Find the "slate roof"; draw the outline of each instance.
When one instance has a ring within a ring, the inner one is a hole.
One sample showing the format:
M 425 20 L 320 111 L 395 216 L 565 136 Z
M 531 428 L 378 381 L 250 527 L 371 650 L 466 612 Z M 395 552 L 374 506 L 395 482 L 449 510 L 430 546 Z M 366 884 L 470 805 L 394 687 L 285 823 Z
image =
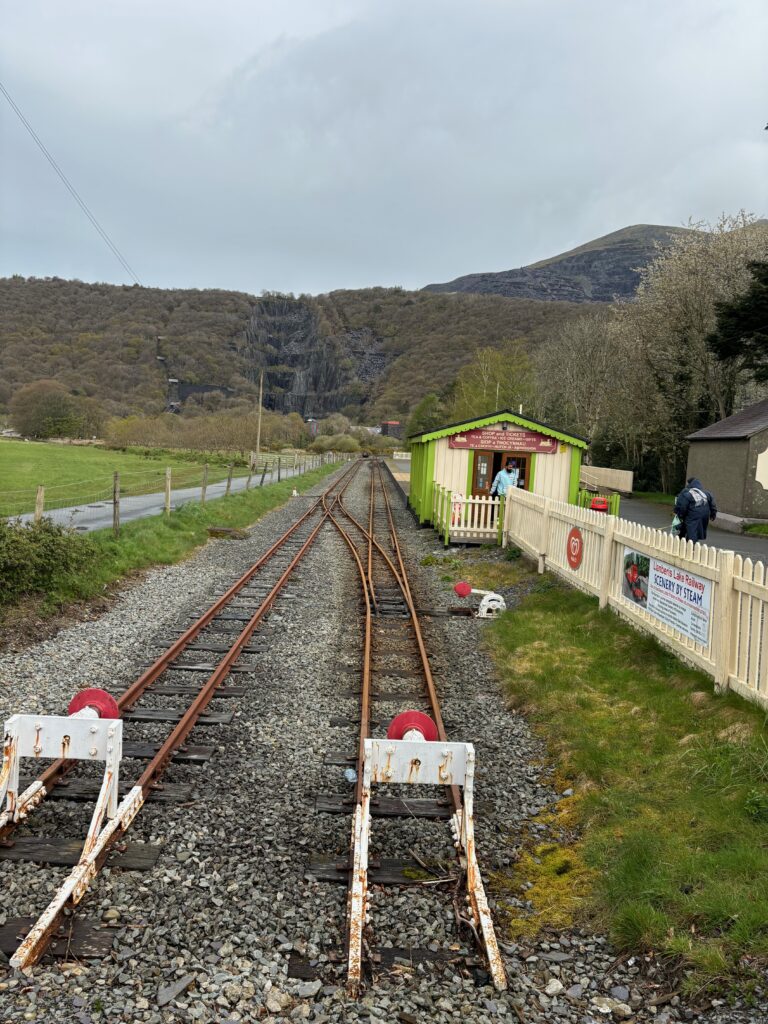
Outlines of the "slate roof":
M 689 441 L 732 440 L 748 438 L 768 428 L 768 399 L 764 399 L 733 415 L 699 430 L 686 438 Z

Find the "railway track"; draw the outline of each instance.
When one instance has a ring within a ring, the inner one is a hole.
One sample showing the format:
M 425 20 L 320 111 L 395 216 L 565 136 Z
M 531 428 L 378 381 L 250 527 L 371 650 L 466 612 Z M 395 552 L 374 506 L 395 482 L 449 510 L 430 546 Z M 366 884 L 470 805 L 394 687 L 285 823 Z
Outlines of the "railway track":
M 389 782 L 422 782 L 431 752 L 438 758 L 437 779 L 445 779 L 443 803 L 449 806 L 449 820 L 459 873 L 450 895 L 459 932 L 468 930 L 484 953 L 495 988 L 506 989 L 506 978 L 477 862 L 474 844 L 472 785 L 474 750 L 468 747 L 465 753 L 449 744 L 430 663 L 400 544 L 381 463 L 371 462 L 367 523 L 362 523 L 347 509 L 342 495 L 334 507 L 325 501 L 328 516 L 346 543 L 358 569 L 363 605 L 363 632 L 360 701 L 360 722 L 355 771 L 356 783 L 350 852 L 346 938 L 347 985 L 350 995 L 356 997 L 363 981 L 365 953 L 368 943 L 366 929 L 370 922 L 368 864 L 371 827 L 372 782 L 381 782 L 386 793 Z M 401 712 L 386 732 L 389 740 L 434 741 L 434 747 L 406 749 L 408 774 L 399 779 L 395 763 L 396 741 L 381 747 L 387 762 L 382 774 L 372 767 L 372 715 L 375 702 L 380 703 L 384 722 L 392 704 L 426 704 L 427 715 L 418 710 Z M 419 680 L 415 692 L 386 692 L 395 680 Z M 452 760 L 467 756 L 464 778 Z M 415 805 L 402 799 L 402 814 L 411 815 Z M 396 657 L 398 669 L 387 665 L 390 654 Z
M 370 750 L 397 711 L 418 706 L 430 716 L 435 728 L 434 750 L 465 755 L 469 746 L 449 743 L 425 642 L 400 546 L 384 469 L 375 460 L 352 463 L 285 533 L 201 615 L 180 632 L 116 701 L 127 736 L 123 749 L 122 774 L 134 769 L 110 808 L 97 806 L 83 849 L 69 849 L 72 868 L 37 921 L 11 921 L 5 926 L 21 939 L 10 963 L 25 971 L 42 956 L 51 940 L 72 932 L 75 911 L 112 851 L 124 843 L 128 828 L 147 800 L 185 800 L 183 787 L 172 781 L 174 763 L 204 764 L 214 749 L 199 745 L 191 733 L 206 726 L 227 726 L 232 699 L 247 695 L 237 676 L 255 669 L 251 656 L 267 650 L 257 631 L 293 578 L 296 569 L 322 532 L 332 524 L 354 564 L 359 582 L 360 602 L 353 633 L 359 628 L 361 655 L 357 749 L 352 764 L 356 774 L 349 858 L 341 870 L 348 882 L 345 965 L 349 993 L 356 994 L 377 963 L 375 913 L 371 927 L 365 924 L 371 910 L 367 853 L 372 819 L 381 809 L 438 830 L 454 851 L 455 865 L 449 876 L 433 880 L 454 920 L 457 939 L 470 938 L 481 950 L 496 988 L 505 988 L 506 982 L 475 856 L 472 829 L 471 765 L 446 777 L 446 784 L 427 786 L 424 798 L 404 799 L 401 787 L 379 778 L 376 796 L 371 793 Z M 59 757 L 36 779 L 21 786 L 0 819 L 0 859 L 44 861 L 54 852 L 58 841 L 28 834 L 41 815 L 32 813 L 45 801 L 96 798 L 100 791 L 94 764 Z M 368 490 L 365 516 L 350 510 L 349 489 L 354 480 Z M 8 782 L 10 753 L 6 737 L 3 771 Z
M 89 762 L 66 757 L 77 722 L 61 740 L 60 753 L 37 778 L 19 787 L 19 738 L 6 731 L 0 778 L 0 832 L 0 859 L 13 860 L 50 860 L 57 843 L 46 838 L 39 843 L 17 844 L 16 834 L 42 802 L 54 793 L 79 799 L 96 797 L 96 806 L 85 841 L 70 872 L 38 919 L 30 925 L 26 920 L 10 921 L 9 928 L 25 935 L 10 960 L 11 966 L 26 971 L 39 960 L 61 928 L 65 916 L 82 900 L 115 845 L 119 843 L 147 800 L 162 789 L 162 779 L 174 759 L 188 755 L 203 762 L 211 752 L 203 748 L 191 748 L 187 742 L 195 727 L 227 723 L 231 714 L 207 711 L 212 701 L 241 695 L 239 688 L 224 686 L 243 656 L 253 652 L 252 638 L 359 470 L 359 463 L 353 463 L 273 545 L 200 616 L 117 698 L 115 712 L 130 731 L 131 739 L 122 747 L 123 763 L 147 762 L 120 800 L 116 774 L 100 787 Z M 36 731 L 35 757 L 43 757 L 52 753 L 39 738 L 55 726 L 43 716 L 28 716 L 40 721 L 27 723 Z M 136 735 L 136 729 L 155 733 L 149 739 Z

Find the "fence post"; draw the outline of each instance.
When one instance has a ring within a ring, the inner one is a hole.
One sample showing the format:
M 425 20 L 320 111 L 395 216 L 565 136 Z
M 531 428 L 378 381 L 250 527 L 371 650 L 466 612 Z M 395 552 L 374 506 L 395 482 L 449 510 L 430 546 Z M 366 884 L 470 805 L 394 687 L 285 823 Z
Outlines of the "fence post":
M 246 493 L 250 489 L 253 473 L 253 464 L 249 461 L 249 469 L 246 482 L 246 488 L 245 486 Z
M 710 610 L 710 629 L 714 631 L 710 638 L 710 643 L 714 646 L 713 657 L 715 664 L 715 692 L 720 693 L 727 691 L 729 682 L 736 593 L 734 587 L 734 565 L 735 555 L 733 551 L 722 550 L 719 554 L 720 576 L 717 585 L 722 613 L 719 617 L 719 631 L 716 625 L 716 621 Z
M 229 464 L 228 468 L 228 472 L 226 485 L 225 492 L 225 497 L 230 495 L 232 481 L 233 469 L 233 465 Z
M 616 520 L 614 516 L 605 516 L 605 531 L 603 537 L 602 561 L 600 569 L 599 604 L 600 609 L 607 607 L 612 579 L 613 551 L 613 544 Z
M 44 508 L 44 495 L 45 489 L 43 485 L 38 485 L 36 497 L 34 517 L 34 522 L 39 523 L 42 519 Z
M 202 481 L 201 486 L 201 504 L 204 505 L 206 501 L 206 497 L 208 481 L 208 472 L 209 468 L 207 463 L 205 463 L 203 469 Z
M 171 505 L 171 468 L 166 466 L 165 475 L 165 485 L 164 489 L 165 493 L 164 500 L 164 511 L 166 516 L 170 515 Z
M 551 498 L 545 498 L 545 501 L 542 515 L 539 545 L 538 570 L 539 574 L 543 574 L 545 570 L 545 563 L 549 536 L 549 525 L 551 502 Z
M 278 455 L 277 464 L 278 483 L 281 482 L 281 457 L 279 456 Z
M 113 478 L 113 532 L 115 537 L 119 537 L 120 525 L 120 476 L 119 471 L 115 471 Z
M 506 504 L 505 495 L 499 496 L 499 500 L 497 524 L 497 541 L 499 546 L 504 546 L 504 524 Z

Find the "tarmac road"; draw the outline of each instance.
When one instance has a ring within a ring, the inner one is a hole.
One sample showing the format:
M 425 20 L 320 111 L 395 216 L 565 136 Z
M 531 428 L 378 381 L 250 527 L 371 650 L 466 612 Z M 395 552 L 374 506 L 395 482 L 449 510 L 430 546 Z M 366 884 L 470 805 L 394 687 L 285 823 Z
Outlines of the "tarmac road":
M 768 562 L 768 536 L 753 534 L 740 534 L 718 529 L 717 520 L 709 525 L 706 543 L 711 546 L 734 551 L 741 556 Z M 657 529 L 668 530 L 671 524 L 673 513 L 671 505 L 662 505 L 643 500 L 622 498 L 620 506 L 620 517 L 632 521 Z
M 45 515 L 80 532 L 88 532 L 112 527 L 113 519 L 112 502 L 104 502 L 49 510 Z M 133 520 L 161 514 L 164 508 L 164 492 L 120 498 L 120 519 L 121 525 Z M 201 486 L 172 490 L 171 510 L 175 509 L 189 501 L 200 500 Z M 226 480 L 207 485 L 206 501 L 225 496 Z M 231 493 L 246 490 L 247 476 L 232 478 Z M 276 470 L 266 474 L 264 484 L 278 481 Z M 13 518 L 26 522 L 33 521 L 33 512 Z M 297 475 L 293 469 L 286 468 L 281 474 L 282 479 Z M 259 485 L 260 478 L 253 477 L 252 488 Z

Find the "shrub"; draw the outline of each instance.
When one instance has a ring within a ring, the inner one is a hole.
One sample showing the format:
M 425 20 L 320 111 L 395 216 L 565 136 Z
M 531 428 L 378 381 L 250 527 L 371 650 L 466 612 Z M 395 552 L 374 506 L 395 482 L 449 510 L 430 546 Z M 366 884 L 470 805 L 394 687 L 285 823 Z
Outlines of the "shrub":
M 26 524 L 16 521 L 0 521 L 0 606 L 9 604 L 24 595 L 50 592 L 55 587 L 71 579 L 74 585 L 76 576 L 91 566 L 95 558 L 95 550 L 92 541 L 43 518 L 39 523 Z

